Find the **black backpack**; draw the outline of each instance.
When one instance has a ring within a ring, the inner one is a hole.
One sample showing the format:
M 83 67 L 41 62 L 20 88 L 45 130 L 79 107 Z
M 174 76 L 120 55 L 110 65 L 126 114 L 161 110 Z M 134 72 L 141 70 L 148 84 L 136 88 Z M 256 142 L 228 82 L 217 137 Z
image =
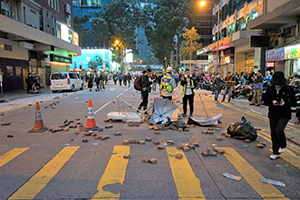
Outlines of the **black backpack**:
M 142 76 L 138 76 L 138 78 L 137 76 L 134 82 L 134 88 L 138 91 L 142 91 Z

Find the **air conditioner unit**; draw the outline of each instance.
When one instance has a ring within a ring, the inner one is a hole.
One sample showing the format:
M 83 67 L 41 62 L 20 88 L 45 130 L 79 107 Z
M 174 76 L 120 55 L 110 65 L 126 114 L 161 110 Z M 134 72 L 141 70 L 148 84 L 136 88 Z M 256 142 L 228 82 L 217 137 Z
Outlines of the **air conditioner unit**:
M 273 45 L 276 47 L 280 47 L 284 45 L 284 42 L 285 38 L 283 37 L 278 37 L 280 38 L 276 38 L 274 41 Z

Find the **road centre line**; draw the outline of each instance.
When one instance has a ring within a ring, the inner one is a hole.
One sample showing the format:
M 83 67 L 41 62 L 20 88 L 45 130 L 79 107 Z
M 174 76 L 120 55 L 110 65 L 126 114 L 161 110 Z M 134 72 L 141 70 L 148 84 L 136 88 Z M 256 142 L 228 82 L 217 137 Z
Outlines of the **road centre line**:
M 57 173 L 71 157 L 80 147 L 78 146 L 69 146 L 65 147 L 55 156 L 41 169 L 21 187 L 8 199 L 14 200 L 17 199 L 34 199 L 35 197 L 47 184 Z
M 1 167 L 7 163 L 12 160 L 16 157 L 24 152 L 30 148 L 15 148 L 13 149 L 1 156 L 0 157 L 0 167 Z
M 92 199 L 100 199 L 104 198 L 111 199 L 119 199 L 120 193 L 115 194 L 109 191 L 105 191 L 104 192 L 103 187 L 107 185 L 118 184 L 118 183 L 122 185 L 125 179 L 125 175 L 129 159 L 125 159 L 123 158 L 124 154 L 130 154 L 130 146 L 114 146 L 113 153 L 100 180 L 97 188 L 98 192 Z
M 177 189 L 178 195 L 180 200 L 189 199 L 199 199 L 197 198 L 205 199 L 205 197 L 200 186 L 200 181 L 195 175 L 185 155 L 182 151 L 183 150 L 177 150 L 176 147 L 166 147 L 166 149 L 168 156 L 171 169 L 175 184 Z M 182 159 L 177 159 L 176 160 L 175 155 L 179 153 L 183 155 Z
M 236 169 L 240 174 L 257 193 L 264 199 L 275 199 L 277 198 L 283 200 L 287 200 L 283 194 L 271 184 L 261 183 L 260 180 L 265 178 L 262 175 L 246 161 L 235 149 L 231 148 L 222 147 L 220 148 L 226 152 L 224 155 L 228 160 Z

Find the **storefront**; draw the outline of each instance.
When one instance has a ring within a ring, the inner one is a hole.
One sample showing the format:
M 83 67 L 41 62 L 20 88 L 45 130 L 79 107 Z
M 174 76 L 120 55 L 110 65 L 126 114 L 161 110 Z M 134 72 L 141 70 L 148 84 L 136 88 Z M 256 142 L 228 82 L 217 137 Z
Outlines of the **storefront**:
M 300 44 L 293 46 L 285 47 L 285 60 L 286 58 L 285 65 L 285 76 L 288 77 L 292 74 L 300 74 Z
M 285 49 L 283 48 L 279 48 L 281 49 L 276 49 L 268 50 L 266 53 L 266 70 L 271 71 L 282 71 L 289 72 L 285 70 Z M 288 76 L 288 74 L 285 75 Z
M 226 75 L 228 71 L 233 72 L 235 71 L 234 66 L 234 48 L 233 47 L 223 50 L 220 51 L 220 57 L 219 66 L 220 66 L 218 71 L 217 72 L 224 76 L 225 75 Z

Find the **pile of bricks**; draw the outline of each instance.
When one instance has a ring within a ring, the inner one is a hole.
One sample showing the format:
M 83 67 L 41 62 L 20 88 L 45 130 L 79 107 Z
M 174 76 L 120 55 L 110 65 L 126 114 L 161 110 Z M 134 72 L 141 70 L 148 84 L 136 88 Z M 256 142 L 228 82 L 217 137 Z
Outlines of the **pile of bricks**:
M 177 146 L 175 147 L 179 150 L 183 150 L 185 152 L 190 152 L 188 151 L 193 150 L 197 147 L 199 147 L 199 143 L 195 143 L 189 144 L 185 143 L 181 143 Z
M 221 149 L 218 147 L 214 147 L 212 152 L 209 147 L 207 150 L 208 151 L 205 151 L 201 153 L 202 155 L 202 156 L 206 157 L 213 156 L 211 157 L 216 157 L 218 153 L 219 154 L 225 154 L 225 151 Z
M 154 158 L 146 159 L 148 158 L 142 158 L 142 162 L 145 163 L 157 164 L 157 160 Z

